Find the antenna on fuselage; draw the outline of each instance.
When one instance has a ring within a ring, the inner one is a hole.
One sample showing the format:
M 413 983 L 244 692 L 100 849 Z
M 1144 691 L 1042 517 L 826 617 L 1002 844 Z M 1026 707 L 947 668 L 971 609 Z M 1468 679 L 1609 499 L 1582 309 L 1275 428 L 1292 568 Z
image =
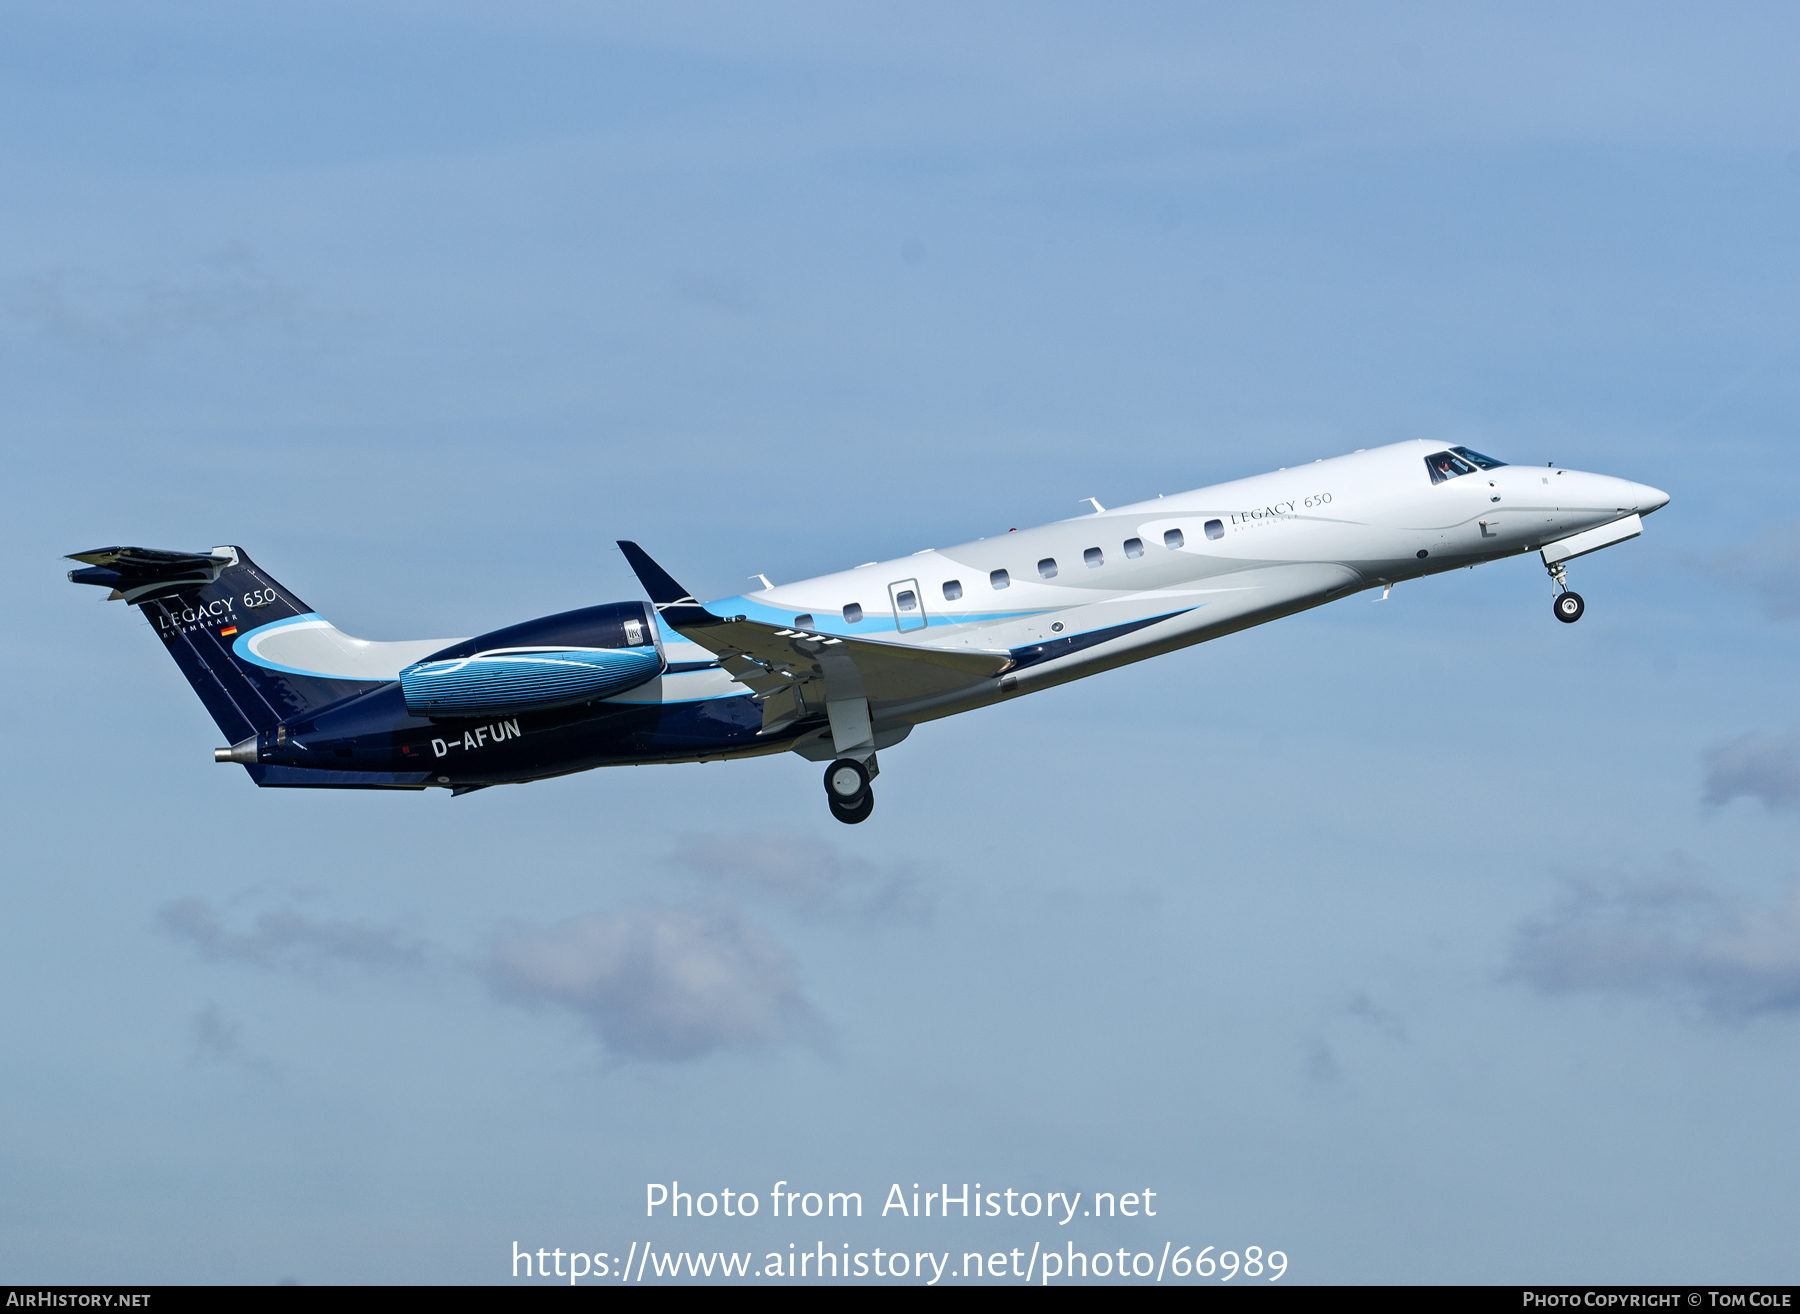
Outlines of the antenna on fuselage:
M 760 580 L 765 590 L 770 589 L 773 587 L 766 575 L 760 574 L 754 574 L 748 577 Z
M 1104 513 L 1105 509 L 1094 497 L 1088 497 L 1080 500 L 1089 503 L 1093 506 L 1096 513 Z

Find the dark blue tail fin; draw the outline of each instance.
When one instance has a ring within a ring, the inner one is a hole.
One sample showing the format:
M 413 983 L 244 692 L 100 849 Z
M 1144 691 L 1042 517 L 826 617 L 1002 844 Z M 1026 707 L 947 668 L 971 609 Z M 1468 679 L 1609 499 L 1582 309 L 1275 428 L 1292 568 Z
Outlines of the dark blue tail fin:
M 68 573 L 73 582 L 112 588 L 112 597 L 138 607 L 161 639 L 223 733 L 234 744 L 342 699 L 379 687 L 383 679 L 346 679 L 295 668 L 258 654 L 250 639 L 271 624 L 321 622 L 306 604 L 258 568 L 240 548 L 226 546 L 201 554 L 116 546 L 70 556 L 87 567 Z

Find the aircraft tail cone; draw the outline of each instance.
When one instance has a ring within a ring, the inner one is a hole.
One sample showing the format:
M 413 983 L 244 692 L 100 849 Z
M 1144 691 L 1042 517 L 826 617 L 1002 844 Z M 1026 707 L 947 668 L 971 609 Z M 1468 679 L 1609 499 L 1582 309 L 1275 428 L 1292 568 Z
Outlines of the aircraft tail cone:
M 252 736 L 227 748 L 215 748 L 214 759 L 216 763 L 228 763 L 255 764 L 258 760 L 258 740 L 256 736 Z

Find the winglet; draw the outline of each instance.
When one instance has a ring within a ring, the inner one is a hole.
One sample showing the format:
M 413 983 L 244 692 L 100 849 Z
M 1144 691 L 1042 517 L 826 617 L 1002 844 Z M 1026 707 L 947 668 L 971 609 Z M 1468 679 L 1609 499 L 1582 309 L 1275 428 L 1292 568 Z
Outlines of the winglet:
M 618 545 L 652 601 L 659 616 L 677 631 L 687 627 L 717 624 L 723 619 L 709 612 L 634 542 L 620 540 Z

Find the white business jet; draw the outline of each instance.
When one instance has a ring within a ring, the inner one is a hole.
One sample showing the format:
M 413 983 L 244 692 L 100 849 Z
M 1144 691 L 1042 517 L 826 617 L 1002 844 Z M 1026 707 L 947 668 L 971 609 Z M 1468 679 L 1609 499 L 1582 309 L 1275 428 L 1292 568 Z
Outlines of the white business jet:
M 144 611 L 232 743 L 214 757 L 244 765 L 259 786 L 473 790 L 616 764 L 720 760 L 788 750 L 822 763 L 832 815 L 853 824 L 871 815 L 878 754 L 920 725 L 1208 640 L 1360 592 L 1533 551 L 1547 567 L 1557 620 L 1579 621 L 1585 604 L 1566 584 L 1570 560 L 1639 536 L 1643 517 L 1667 504 L 1667 493 L 1620 477 L 1505 464 L 1468 447 L 1405 442 L 1112 509 L 1099 506 L 1076 518 L 700 604 L 634 542 L 619 544 L 655 606 L 621 602 L 549 616 L 471 639 L 377 643 L 344 636 L 232 546 L 197 554 L 114 547 L 77 555 L 76 582 L 104 585 Z

